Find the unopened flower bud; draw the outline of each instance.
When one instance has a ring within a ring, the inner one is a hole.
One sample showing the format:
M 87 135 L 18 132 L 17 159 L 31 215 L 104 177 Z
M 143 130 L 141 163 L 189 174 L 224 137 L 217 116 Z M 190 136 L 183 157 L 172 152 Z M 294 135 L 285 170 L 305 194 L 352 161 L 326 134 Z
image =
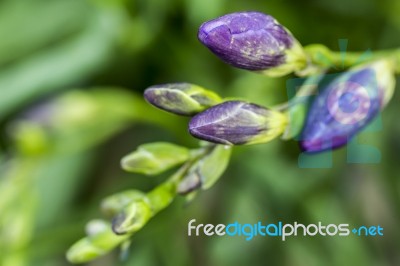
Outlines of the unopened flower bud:
M 92 227 L 88 231 L 89 234 L 72 245 L 67 252 L 66 256 L 68 261 L 72 263 L 84 263 L 95 259 L 106 254 L 119 245 L 125 241 L 126 241 L 129 235 L 120 236 L 115 234 L 111 231 L 111 226 L 108 222 L 104 221 L 99 221 L 89 222 L 88 227 Z
M 115 234 L 120 235 L 129 233 L 133 233 L 137 231 L 143 227 L 152 216 L 152 210 L 147 201 L 143 199 L 144 200 L 137 200 L 132 202 L 125 207 L 124 210 L 119 213 L 114 219 L 112 223 L 112 229 Z
M 138 190 L 135 190 L 131 189 L 133 190 L 128 190 L 117 193 L 109 196 L 102 200 L 101 204 L 101 208 L 102 212 L 108 216 L 113 216 L 120 212 L 130 203 L 136 200 L 145 198 L 146 196 L 147 195 L 143 192 Z
M 123 157 L 121 161 L 121 165 L 123 169 L 127 171 L 149 175 L 153 175 L 158 174 L 184 162 L 189 158 L 189 151 L 187 148 L 173 144 L 165 142 L 155 142 L 141 145 L 133 152 Z
M 360 67 L 356 67 L 342 74 L 329 83 L 325 89 L 317 96 L 310 109 L 307 116 L 307 120 L 302 132 L 301 143 L 302 148 L 307 152 L 318 152 L 337 148 L 344 145 L 355 135 L 374 119 L 380 111 L 388 102 L 391 99 L 395 85 L 394 72 L 393 67 L 389 61 L 381 60 Z
M 202 111 L 220 102 L 221 98 L 213 92 L 196 85 L 187 83 L 174 83 L 170 84 L 165 84 L 152 86 L 145 90 L 144 95 L 145 99 L 151 104 L 163 110 L 177 114 L 190 116 Z
M 100 234 L 107 230 L 109 230 L 110 226 L 111 225 L 107 222 L 103 220 L 99 219 L 94 219 L 96 220 L 92 220 L 87 223 L 85 229 L 86 233 L 88 236 L 92 236 Z
M 283 132 L 287 123 L 287 117 L 282 113 L 268 109 L 258 105 L 241 101 L 228 101 L 210 108 L 203 112 L 193 117 L 189 124 L 189 131 L 194 137 L 216 143 L 231 145 L 236 144 L 251 144 L 268 142 L 276 137 Z
M 287 29 L 281 25 L 271 16 L 258 12 L 239 12 L 226 15 L 204 23 L 199 27 L 198 37 L 200 41 L 223 61 L 235 67 L 256 71 L 261 71 L 270 76 L 281 76 L 302 69 L 306 66 L 306 57 L 302 47 L 299 43 Z

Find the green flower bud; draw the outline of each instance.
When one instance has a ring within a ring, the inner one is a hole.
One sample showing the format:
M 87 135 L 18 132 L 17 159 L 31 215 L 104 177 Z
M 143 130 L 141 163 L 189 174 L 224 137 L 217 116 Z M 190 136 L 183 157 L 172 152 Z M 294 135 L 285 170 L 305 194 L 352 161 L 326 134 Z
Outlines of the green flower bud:
M 115 234 L 120 235 L 124 234 L 133 233 L 137 231 L 143 227 L 152 216 L 152 211 L 150 205 L 146 199 L 142 199 L 140 200 L 136 200 L 127 205 L 113 220 L 112 225 L 112 229 Z
M 120 192 L 107 197 L 101 201 L 101 209 L 104 214 L 108 216 L 114 216 L 118 213 L 122 211 L 128 204 L 136 200 L 145 198 L 146 194 L 138 190 L 129 190 L 121 192 Z
M 122 168 L 127 171 L 131 172 L 140 173 L 147 175 L 155 175 L 167 170 L 188 160 L 190 151 L 187 148 L 172 144 L 164 142 L 157 142 L 153 143 L 140 145 L 137 150 L 129 154 L 122 158 L 121 163 Z
M 108 230 L 110 226 L 110 224 L 106 221 L 99 219 L 94 219 L 96 220 L 91 220 L 91 221 L 87 223 L 85 229 L 87 236 L 93 236 L 101 233 Z
M 176 194 L 176 185 L 174 181 L 168 181 L 161 184 L 145 195 L 145 196 L 135 200 L 126 205 L 120 213 L 116 216 L 114 218 L 112 225 L 112 230 L 117 234 L 131 234 L 137 231 L 143 227 L 147 222 L 150 218 L 169 205 L 173 200 Z
M 221 102 L 221 98 L 213 92 L 196 85 L 187 83 L 174 83 L 172 84 L 165 84 L 152 86 L 145 90 L 144 95 L 145 99 L 151 104 L 163 110 L 177 114 L 190 116 L 200 112 L 212 106 Z
M 119 236 L 114 234 L 111 229 L 111 225 L 103 220 L 100 225 L 99 220 L 94 223 L 90 222 L 88 226 L 89 235 L 87 237 L 83 238 L 78 241 L 72 246 L 68 249 L 66 256 L 68 261 L 72 263 L 84 263 L 90 261 L 108 253 L 108 252 L 116 247 L 125 241 L 130 235 Z M 94 230 L 93 227 L 98 227 Z

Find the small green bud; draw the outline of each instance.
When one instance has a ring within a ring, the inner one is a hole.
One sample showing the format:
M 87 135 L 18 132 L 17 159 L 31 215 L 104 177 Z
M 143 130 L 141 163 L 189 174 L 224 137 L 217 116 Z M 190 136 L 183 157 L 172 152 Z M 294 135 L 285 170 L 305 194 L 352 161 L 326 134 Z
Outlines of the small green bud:
M 114 234 L 111 229 L 111 226 L 108 222 L 102 221 L 95 221 L 89 222 L 87 230 L 90 234 L 86 237 L 81 239 L 71 246 L 67 252 L 66 256 L 68 261 L 72 263 L 84 263 L 90 261 L 108 253 L 108 252 L 116 247 L 125 241 L 130 235 L 119 236 Z
M 174 83 L 172 84 L 165 84 L 152 86 L 145 90 L 144 95 L 145 99 L 151 104 L 161 109 L 175 114 L 191 116 L 221 102 L 221 98 L 213 92 L 196 85 L 188 83 Z
M 147 175 L 156 175 L 188 160 L 190 153 L 187 148 L 172 144 L 164 142 L 156 142 L 154 143 L 140 145 L 137 150 L 129 154 L 122 158 L 121 163 L 122 168 L 127 171 L 131 172 L 140 173 Z
M 115 234 L 120 235 L 124 234 L 133 233 L 137 231 L 143 227 L 152 216 L 152 211 L 150 205 L 146 199 L 142 199 L 140 200 L 136 200 L 127 205 L 113 220 L 112 225 L 112 229 Z
M 138 190 L 129 190 L 121 192 L 109 196 L 102 200 L 101 205 L 101 209 L 104 214 L 108 216 L 114 216 L 118 213 L 122 211 L 127 205 L 133 201 L 140 199 L 143 199 L 146 195 L 146 194 Z
M 137 231 L 143 227 L 151 217 L 169 205 L 173 200 L 176 194 L 176 185 L 172 182 L 166 182 L 161 184 L 145 195 L 147 196 L 137 200 L 130 203 L 114 218 L 112 226 L 113 231 L 117 234 L 122 234 L 133 233 Z

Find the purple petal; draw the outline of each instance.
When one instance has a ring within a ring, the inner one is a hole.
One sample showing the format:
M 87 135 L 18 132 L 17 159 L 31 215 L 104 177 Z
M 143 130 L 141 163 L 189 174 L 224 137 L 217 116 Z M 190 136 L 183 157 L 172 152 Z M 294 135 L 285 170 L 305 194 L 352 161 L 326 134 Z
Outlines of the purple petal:
M 268 125 L 266 122 L 266 118 L 271 111 L 258 105 L 239 101 L 229 101 L 212 107 L 201 113 L 200 113 L 193 117 L 189 124 L 189 131 L 194 137 L 216 143 L 232 145 L 230 144 L 244 144 L 250 142 L 252 138 L 266 131 Z
M 335 79 L 318 95 L 310 108 L 305 126 L 302 133 L 301 144 L 302 149 L 307 152 L 318 152 L 338 148 L 346 144 L 353 136 L 359 132 L 370 122 L 376 117 L 380 110 L 381 98 L 376 80 L 375 71 L 369 68 L 359 70 L 345 73 Z
M 225 15 L 216 19 L 204 23 L 199 27 L 198 37 L 201 42 L 225 62 L 239 68 L 251 70 L 263 70 L 278 66 L 285 62 L 285 50 L 291 47 L 294 39 L 291 34 L 272 17 L 268 15 L 258 12 L 239 12 Z

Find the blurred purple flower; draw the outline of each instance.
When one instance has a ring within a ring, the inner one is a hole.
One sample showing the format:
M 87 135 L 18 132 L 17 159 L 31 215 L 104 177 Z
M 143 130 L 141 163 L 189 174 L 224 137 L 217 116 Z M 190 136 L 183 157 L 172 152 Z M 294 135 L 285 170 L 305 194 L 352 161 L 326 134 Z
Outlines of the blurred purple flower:
M 390 99 L 393 94 L 394 86 L 394 78 L 393 73 L 387 63 L 383 61 L 379 61 L 364 67 L 358 67 L 342 74 L 329 83 L 325 89 L 317 96 L 310 109 L 307 118 L 302 134 L 300 143 L 303 150 L 307 152 L 319 152 L 338 148 L 344 145 L 355 135 L 373 120 Z

